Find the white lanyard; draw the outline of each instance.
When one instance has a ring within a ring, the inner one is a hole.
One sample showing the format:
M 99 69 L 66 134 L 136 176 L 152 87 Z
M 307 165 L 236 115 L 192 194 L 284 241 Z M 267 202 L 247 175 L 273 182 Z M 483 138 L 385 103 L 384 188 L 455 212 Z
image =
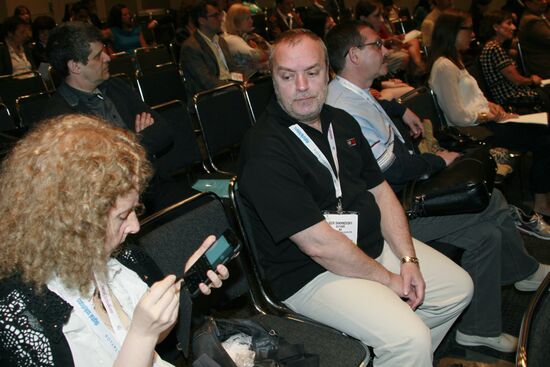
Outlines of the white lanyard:
M 387 114 L 385 110 L 376 102 L 370 93 L 363 90 L 347 80 L 341 77 L 337 76 L 336 79 L 339 83 L 347 89 L 356 94 L 360 96 L 376 108 L 386 122 L 389 124 L 391 133 L 398 137 L 401 142 L 405 142 L 401 134 L 397 128 L 396 128 L 391 119 Z
M 113 334 L 101 320 L 95 311 L 92 304 L 88 301 L 79 296 L 72 296 L 64 294 L 62 298 L 66 300 L 73 308 L 74 312 L 79 315 L 81 319 L 85 321 L 90 327 L 90 328 L 98 338 L 105 348 L 105 349 L 111 356 L 113 360 L 115 360 L 120 350 L 120 346 L 121 344 Z M 60 290 L 57 290 L 55 285 L 49 285 L 47 286 L 60 296 L 63 294 Z
M 127 334 L 127 331 L 120 320 L 118 313 L 117 313 L 107 285 L 103 278 L 98 277 L 98 275 L 94 273 L 94 277 L 100 294 L 101 301 L 107 313 L 112 327 L 116 337 L 121 346 Z
M 312 153 L 313 153 L 320 163 L 324 165 L 329 171 L 332 178 L 336 196 L 338 201 L 337 206 L 337 211 L 342 212 L 342 202 L 341 204 L 342 192 L 338 174 L 339 168 L 336 145 L 332 125 L 330 123 L 328 130 L 328 140 L 336 170 L 336 174 L 333 170 L 328 160 L 324 154 L 298 124 L 295 124 L 288 127 Z

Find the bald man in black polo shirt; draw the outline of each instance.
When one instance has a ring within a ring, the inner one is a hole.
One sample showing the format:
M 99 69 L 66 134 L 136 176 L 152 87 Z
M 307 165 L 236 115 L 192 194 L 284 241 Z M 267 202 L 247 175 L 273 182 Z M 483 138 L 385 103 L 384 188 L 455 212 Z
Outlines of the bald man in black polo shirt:
M 391 189 L 382 176 L 368 144 L 355 120 L 344 111 L 325 105 L 328 78 L 326 50 L 321 40 L 309 31 L 293 30 L 284 34 L 274 46 L 271 65 L 277 100 L 273 100 L 259 122 L 246 137 L 241 153 L 239 186 L 244 205 L 250 213 L 252 230 L 257 244 L 261 264 L 275 296 L 295 311 L 338 329 L 373 347 L 376 355 L 375 366 L 401 365 L 418 366 L 431 366 L 434 351 L 454 321 L 468 304 L 472 294 L 472 282 L 468 275 L 451 261 L 410 236 L 404 212 Z

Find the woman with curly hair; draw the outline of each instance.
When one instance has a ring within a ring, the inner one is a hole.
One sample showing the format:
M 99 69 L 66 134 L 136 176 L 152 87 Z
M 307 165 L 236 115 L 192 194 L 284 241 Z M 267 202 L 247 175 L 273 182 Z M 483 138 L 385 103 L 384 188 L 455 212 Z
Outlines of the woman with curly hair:
M 128 235 L 139 231 L 139 223 L 136 215 L 139 199 L 151 174 L 151 168 L 144 150 L 131 132 L 110 126 L 98 118 L 84 115 L 66 115 L 43 122 L 17 144 L 3 163 L 0 178 L 0 253 L 0 361 L 9 365 L 118 366 L 168 366 L 154 351 L 155 345 L 167 335 L 177 321 L 180 297 L 180 283 L 172 274 L 148 288 L 138 275 L 111 256 Z M 217 267 L 218 273 L 207 273 L 214 287 L 219 287 L 228 274 L 226 267 Z M 211 235 L 186 264 L 186 270 L 215 239 Z M 207 295 L 209 288 L 201 284 L 200 290 Z

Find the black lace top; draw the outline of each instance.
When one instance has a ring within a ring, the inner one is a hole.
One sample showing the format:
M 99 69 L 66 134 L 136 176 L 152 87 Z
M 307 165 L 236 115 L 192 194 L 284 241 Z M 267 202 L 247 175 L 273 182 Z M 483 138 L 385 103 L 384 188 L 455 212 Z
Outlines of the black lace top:
M 72 311 L 72 306 L 46 287 L 40 293 L 32 286 L 23 282 L 18 275 L 0 281 L 0 366 L 74 366 L 69 344 L 65 338 L 62 330 L 63 326 L 68 320 Z M 149 285 L 162 278 L 162 274 L 154 262 L 144 253 L 136 247 L 131 246 L 121 251 L 117 258 L 125 266 L 133 270 Z

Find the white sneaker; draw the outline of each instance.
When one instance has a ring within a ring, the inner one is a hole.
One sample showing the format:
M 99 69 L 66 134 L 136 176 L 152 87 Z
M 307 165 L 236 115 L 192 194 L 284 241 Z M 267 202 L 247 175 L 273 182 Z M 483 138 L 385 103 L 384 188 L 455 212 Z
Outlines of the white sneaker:
M 485 346 L 497 350 L 501 352 L 510 353 L 515 352 L 517 348 L 518 340 L 517 338 L 509 334 L 503 333 L 496 337 L 487 337 L 472 335 L 464 334 L 457 330 L 456 335 L 456 342 L 461 345 L 466 346 Z
M 539 264 L 539 266 L 536 272 L 530 276 L 522 280 L 515 283 L 514 285 L 516 289 L 520 291 L 531 292 L 536 291 L 542 282 L 550 271 L 550 265 L 543 264 Z

